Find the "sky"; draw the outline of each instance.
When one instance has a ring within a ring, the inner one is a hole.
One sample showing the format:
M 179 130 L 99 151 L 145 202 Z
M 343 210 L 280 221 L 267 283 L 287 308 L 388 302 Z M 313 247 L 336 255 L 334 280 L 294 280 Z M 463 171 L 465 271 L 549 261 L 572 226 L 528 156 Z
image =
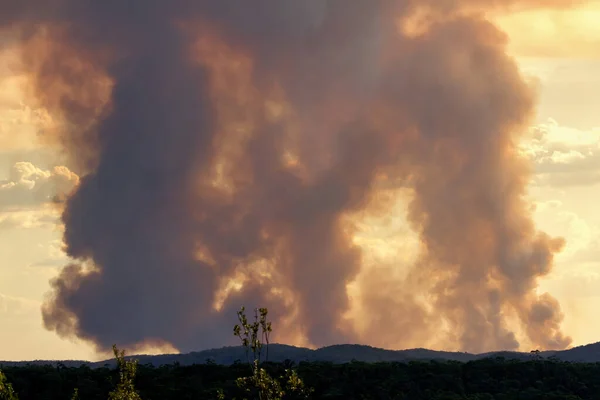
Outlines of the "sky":
M 600 195 L 600 55 L 600 27 L 597 23 L 600 17 L 600 1 L 590 1 L 583 5 L 566 11 L 530 10 L 508 15 L 491 16 L 509 36 L 509 51 L 517 60 L 522 71 L 538 89 L 537 119 L 521 142 L 521 150 L 534 166 L 534 174 L 528 188 L 536 226 L 551 235 L 565 237 L 567 245 L 556 258 L 554 270 L 540 281 L 540 292 L 547 291 L 557 298 L 565 315 L 562 330 L 573 338 L 573 346 L 600 341 L 600 321 L 596 316 L 600 300 L 600 210 L 595 206 Z M 17 68 L 19 54 L 16 48 L 5 46 L 0 53 L 0 252 L 2 258 L 0 272 L 0 360 L 52 359 L 102 359 L 105 355 L 96 353 L 90 345 L 70 339 L 62 339 L 43 327 L 40 307 L 50 288 L 49 282 L 69 260 L 62 251 L 60 216 L 60 204 L 51 200 L 67 193 L 79 183 L 79 177 L 61 165 L 61 153 L 38 139 L 37 131 L 51 127 L 51 118 L 45 110 L 38 108 L 25 93 L 26 78 Z M 405 228 L 403 206 L 400 202 L 392 217 L 393 225 L 379 230 L 377 221 L 365 221 L 366 227 L 356 241 L 369 250 L 374 261 L 409 257 L 417 239 Z

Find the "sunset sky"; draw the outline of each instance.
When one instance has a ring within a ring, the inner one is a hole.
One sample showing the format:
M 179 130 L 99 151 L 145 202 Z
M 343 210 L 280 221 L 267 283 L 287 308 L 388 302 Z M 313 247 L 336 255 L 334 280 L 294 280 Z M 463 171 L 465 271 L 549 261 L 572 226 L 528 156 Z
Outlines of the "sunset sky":
M 578 8 L 566 11 L 534 10 L 494 18 L 510 38 L 509 50 L 516 58 L 523 72 L 539 88 L 538 119 L 522 141 L 522 149 L 536 169 L 529 188 L 531 200 L 535 207 L 534 217 L 538 228 L 554 236 L 563 236 L 568 243 L 556 260 L 553 272 L 541 282 L 540 291 L 548 291 L 558 299 L 565 315 L 563 330 L 574 338 L 574 345 L 600 341 L 600 320 L 596 317 L 600 303 L 600 217 L 600 211 L 597 206 L 600 195 L 600 27 L 600 1 L 591 1 Z M 40 306 L 49 288 L 49 281 L 68 261 L 61 249 L 61 233 L 57 222 L 61 211 L 50 201 L 55 195 L 67 192 L 77 184 L 79 178 L 60 164 L 60 155 L 36 139 L 36 132 L 50 120 L 47 114 L 30 103 L 23 91 L 24 77 L 16 68 L 18 51 L 7 45 L 0 53 L 0 253 L 2 257 L 0 270 L 0 360 L 44 359 L 98 359 L 104 357 L 95 353 L 88 345 L 60 339 L 54 332 L 46 331 L 42 326 Z M 404 235 L 384 239 L 375 235 L 365 239 L 384 256 L 393 257 L 399 244 L 411 243 Z

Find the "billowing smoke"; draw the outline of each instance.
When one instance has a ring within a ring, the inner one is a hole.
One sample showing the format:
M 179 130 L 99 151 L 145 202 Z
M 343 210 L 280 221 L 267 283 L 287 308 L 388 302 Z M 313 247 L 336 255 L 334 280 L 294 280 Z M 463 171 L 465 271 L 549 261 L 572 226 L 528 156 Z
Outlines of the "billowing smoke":
M 277 327 L 294 340 L 315 345 L 354 342 L 405 347 L 427 344 L 445 334 L 444 347 L 474 351 L 519 348 L 519 344 L 564 349 L 571 341 L 560 332 L 562 316 L 558 303 L 548 294 L 537 295 L 537 279 L 551 271 L 553 256 L 564 243 L 535 230 L 525 196 L 530 171 L 517 150 L 519 136 L 533 115 L 535 96 L 505 52 L 506 37 L 478 12 L 498 6 L 560 5 L 569 1 L 265 0 L 247 1 L 225 0 L 0 0 L 0 26 L 19 30 L 35 96 L 62 123 L 42 138 L 60 144 L 82 181 L 66 203 L 64 243 L 72 261 L 52 283 L 52 291 L 42 310 L 45 327 L 61 335 L 91 341 L 102 351 L 116 343 L 128 347 L 167 343 L 183 351 L 227 344 L 237 307 L 268 306 Z M 391 188 L 411 192 L 408 220 L 423 244 L 416 262 L 402 279 L 365 271 L 364 252 L 354 241 L 357 215 L 367 211 L 385 215 L 391 205 L 380 196 Z M 347 286 L 360 277 L 361 299 L 350 299 Z M 352 301 L 358 301 L 363 312 L 347 317 Z M 351 318 L 363 322 L 360 330 Z

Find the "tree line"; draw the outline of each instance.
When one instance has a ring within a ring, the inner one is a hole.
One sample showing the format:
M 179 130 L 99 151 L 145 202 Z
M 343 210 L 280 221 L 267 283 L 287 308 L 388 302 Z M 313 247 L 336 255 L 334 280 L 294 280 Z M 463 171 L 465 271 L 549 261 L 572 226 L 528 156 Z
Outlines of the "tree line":
M 513 360 L 498 357 L 467 362 L 449 361 L 424 361 L 372 363 L 356 362 L 337 364 L 326 362 L 268 362 L 267 353 L 271 326 L 267 319 L 267 309 L 257 309 L 252 323 L 248 321 L 243 308 L 238 314 L 239 323 L 233 331 L 246 349 L 248 358 L 232 365 L 218 365 L 208 360 L 205 364 L 182 366 L 177 364 L 160 366 L 139 365 L 134 361 L 126 360 L 123 352 L 114 347 L 117 368 L 91 368 L 85 365 L 78 367 L 33 365 L 6 367 L 0 375 L 0 399 L 5 400 L 107 400 L 112 400 L 255 399 L 264 400 L 313 398 L 338 400 L 357 399 L 500 400 L 559 400 L 600 399 L 600 363 L 572 363 L 540 358 L 525 361 Z

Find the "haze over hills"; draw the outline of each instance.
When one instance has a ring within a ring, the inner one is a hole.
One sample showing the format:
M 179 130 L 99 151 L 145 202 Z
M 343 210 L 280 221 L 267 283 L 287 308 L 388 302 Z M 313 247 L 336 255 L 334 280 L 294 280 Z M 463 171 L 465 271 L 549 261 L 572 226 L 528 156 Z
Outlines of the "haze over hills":
M 344 363 L 353 361 L 370 362 L 405 362 L 419 360 L 441 360 L 466 362 L 483 358 L 500 357 L 522 360 L 527 360 L 539 357 L 556 359 L 569 362 L 600 362 L 600 342 L 558 351 L 542 351 L 538 353 L 500 351 L 476 354 L 464 352 L 454 352 L 438 351 L 420 348 L 401 350 L 389 350 L 363 345 L 344 344 L 312 349 L 281 344 L 271 344 L 268 348 L 269 361 L 278 362 L 289 360 L 297 363 L 304 361 L 313 362 L 318 361 L 338 363 Z M 226 365 L 232 364 L 237 361 L 246 362 L 246 354 L 242 346 L 232 346 L 180 354 L 142 355 L 133 355 L 126 358 L 137 359 L 140 364 L 150 364 L 157 366 L 179 363 L 181 365 L 201 364 L 209 362 Z M 0 366 L 17 366 L 31 364 L 44 364 L 74 366 L 87 365 L 93 368 L 115 365 L 115 361 L 111 359 L 95 362 L 91 362 L 80 360 L 38 360 L 17 362 L 13 361 L 0 361 Z

